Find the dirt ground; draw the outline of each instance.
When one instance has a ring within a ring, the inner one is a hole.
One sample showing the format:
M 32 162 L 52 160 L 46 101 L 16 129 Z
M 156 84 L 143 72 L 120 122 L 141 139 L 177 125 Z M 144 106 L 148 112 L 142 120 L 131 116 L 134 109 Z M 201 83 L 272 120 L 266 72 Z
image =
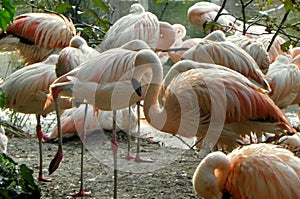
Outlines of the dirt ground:
M 123 134 L 119 135 L 118 172 L 117 194 L 119 199 L 133 198 L 174 199 L 199 198 L 194 194 L 192 186 L 192 176 L 200 160 L 196 153 L 192 150 L 183 150 L 166 147 L 157 142 L 153 142 L 144 140 L 141 141 L 141 158 L 150 158 L 154 161 L 151 163 L 137 163 L 132 160 L 126 160 L 123 158 L 126 154 L 127 148 L 127 140 Z M 44 171 L 45 177 L 51 177 L 53 182 L 38 182 L 42 191 L 42 198 L 73 198 L 68 194 L 75 194 L 79 189 L 80 185 L 79 181 L 80 175 L 80 161 L 81 143 L 79 137 L 74 139 L 64 140 L 64 158 L 58 170 L 50 176 L 48 174 L 48 167 L 57 150 L 57 143 L 43 143 L 44 155 Z M 113 197 L 113 177 L 112 152 L 110 146 L 109 137 L 108 133 L 99 133 L 95 132 L 87 138 L 87 142 L 84 159 L 84 177 L 85 189 L 91 192 L 91 196 L 86 198 L 101 198 L 105 199 Z M 24 163 L 34 171 L 34 177 L 37 178 L 38 172 L 38 143 L 36 138 L 10 138 L 8 145 L 8 154 L 17 162 L 21 164 Z M 136 146 L 133 141 L 131 147 L 134 153 Z

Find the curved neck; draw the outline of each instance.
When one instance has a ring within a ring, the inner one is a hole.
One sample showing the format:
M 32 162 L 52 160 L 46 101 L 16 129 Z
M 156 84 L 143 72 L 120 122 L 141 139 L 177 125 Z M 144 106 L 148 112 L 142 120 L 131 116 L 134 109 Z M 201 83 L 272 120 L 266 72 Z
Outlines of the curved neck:
M 230 162 L 226 155 L 224 153 L 220 152 L 213 152 L 205 157 L 198 166 L 194 174 L 193 179 L 193 183 L 194 191 L 200 196 L 204 197 L 213 196 L 217 196 L 224 188 L 225 183 L 230 170 Z
M 144 113 L 147 120 L 154 128 L 161 130 L 165 122 L 164 122 L 166 117 L 165 112 L 160 106 L 158 99 L 160 91 L 162 86 L 163 78 L 163 71 L 161 63 L 158 57 L 153 51 L 149 50 L 142 50 L 137 53 L 134 64 L 137 70 L 135 70 L 135 76 L 139 82 L 141 80 L 143 75 L 150 69 L 152 73 L 152 77 L 147 89 L 146 93 L 144 97 Z

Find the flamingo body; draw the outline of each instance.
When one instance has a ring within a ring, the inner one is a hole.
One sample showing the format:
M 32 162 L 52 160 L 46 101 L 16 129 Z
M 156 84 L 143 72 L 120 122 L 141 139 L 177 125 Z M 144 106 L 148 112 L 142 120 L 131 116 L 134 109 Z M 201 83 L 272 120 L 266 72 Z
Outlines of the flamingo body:
M 270 65 L 267 75 L 270 86 L 272 90 L 269 95 L 275 103 L 281 108 L 286 108 L 290 105 L 300 103 L 299 95 L 300 87 L 300 70 L 295 64 L 291 63 L 291 61 L 287 56 L 279 55 L 275 61 Z
M 299 187 L 300 189 L 300 159 L 296 157 L 293 153 L 276 145 L 262 144 L 254 144 L 235 149 L 229 154 L 227 156 L 221 152 L 214 152 L 209 154 L 201 161 L 194 174 L 193 179 L 193 184 L 195 192 L 199 195 L 207 199 L 212 198 L 221 198 L 222 193 L 228 193 L 234 198 L 244 198 L 255 199 L 272 198 L 276 199 L 283 198 L 291 199 L 300 197 Z
M 245 51 L 239 47 L 231 43 L 227 42 L 218 42 L 207 40 L 201 40 L 198 44 L 187 51 L 182 55 L 183 58 L 199 62 L 208 63 L 212 63 L 228 67 L 242 74 L 253 81 L 260 85 L 265 89 L 270 90 L 268 83 L 265 76 L 260 69 L 253 58 Z

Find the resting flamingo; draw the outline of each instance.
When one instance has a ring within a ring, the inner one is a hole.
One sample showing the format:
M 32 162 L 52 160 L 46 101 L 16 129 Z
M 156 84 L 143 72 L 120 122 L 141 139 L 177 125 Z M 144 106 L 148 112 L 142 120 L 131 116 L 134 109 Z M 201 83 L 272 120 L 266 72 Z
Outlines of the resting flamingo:
M 172 61 L 175 63 L 183 59 L 182 56 L 187 50 L 195 46 L 200 42 L 203 40 L 220 41 L 226 41 L 226 39 L 225 35 L 222 31 L 218 30 L 215 30 L 207 35 L 203 38 L 190 38 L 185 40 L 181 42 L 181 45 L 177 46 L 181 48 L 181 50 L 178 50 L 175 52 L 170 51 L 168 54 Z
M 187 59 L 199 62 L 206 63 L 212 63 L 224 66 L 232 69 L 242 74 L 252 81 L 266 90 L 271 90 L 265 76 L 260 69 L 253 58 L 245 51 L 241 48 L 235 45 L 230 42 L 226 41 L 217 42 L 209 40 L 201 40 L 197 45 L 193 47 L 188 50 L 182 55 L 183 59 Z
M 162 86 L 159 84 L 162 80 L 161 70 L 151 67 L 154 75 L 148 88 L 144 98 L 144 114 L 149 124 L 161 131 L 175 135 L 175 134 L 187 137 L 202 137 L 209 136 L 210 142 L 218 141 L 220 143 L 229 146 L 236 145 L 235 141 L 242 134 L 248 134 L 252 131 L 257 132 L 270 132 L 278 134 L 284 133 L 286 130 L 292 133 L 297 132 L 292 127 L 283 112 L 278 108 L 267 94 L 261 89 L 253 84 L 246 78 L 242 75 L 227 68 L 213 64 L 199 63 L 189 60 L 185 60 L 174 64 L 179 68 L 184 68 L 178 74 L 169 81 L 168 86 L 161 92 Z M 138 80 L 133 78 L 134 88 L 138 89 Z M 161 93 L 162 105 L 158 101 L 158 97 Z M 137 73 L 137 79 L 142 72 Z M 221 133 L 220 137 L 216 134 Z M 168 77 L 168 73 L 165 79 Z
M 0 86 L 3 90 L 6 96 L 6 101 L 5 108 L 10 108 L 18 112 L 29 114 L 36 114 L 37 123 L 36 127 L 36 131 L 39 143 L 39 159 L 40 163 L 39 168 L 39 173 L 38 180 L 43 181 L 49 181 L 49 179 L 43 177 L 42 164 L 42 140 L 44 135 L 41 130 L 40 117 L 42 115 L 44 116 L 49 113 L 54 111 L 53 103 L 46 109 L 44 109 L 44 105 L 48 96 L 47 95 L 49 88 L 50 84 L 53 83 L 56 78 L 55 70 L 56 66 L 55 65 L 58 59 L 58 55 L 51 55 L 43 62 L 36 63 L 22 68 L 9 75 L 5 80 Z M 59 99 L 62 109 L 70 108 L 72 105 L 70 99 Z
M 300 47 L 295 47 L 291 49 L 292 61 L 292 63 L 296 64 L 300 69 Z
M 61 126 L 62 134 L 64 135 L 76 133 L 78 129 L 83 129 L 83 117 L 85 108 L 83 104 L 78 107 L 79 108 L 75 107 L 64 111 L 61 116 Z M 100 128 L 104 130 L 112 130 L 112 111 L 106 111 L 98 110 L 97 113 L 94 113 L 95 109 L 92 105 L 88 105 L 86 124 L 86 132 L 89 133 Z M 129 114 L 128 108 L 115 111 L 119 117 L 116 118 L 116 124 L 117 130 L 121 130 L 126 132 L 129 131 L 135 131 L 137 124 L 137 117 L 133 114 Z M 57 138 L 58 132 L 57 125 L 56 128 L 48 135 L 49 139 L 53 140 L 53 139 Z M 80 133 L 82 132 L 77 132 Z
M 284 109 L 291 105 L 300 103 L 300 94 L 299 96 L 300 88 L 300 70 L 297 65 L 293 64 L 290 58 L 283 55 L 279 55 L 274 62 L 270 64 L 269 69 L 267 75 L 268 79 L 271 89 L 269 95 L 278 107 Z
M 0 45 L 7 51 L 12 51 L 19 50 L 27 65 L 31 64 L 45 60 L 48 56 L 54 53 L 58 53 L 61 49 L 68 46 L 70 41 L 72 37 L 76 35 L 75 27 L 71 20 L 68 19 L 62 15 L 51 14 L 47 13 L 27 13 L 18 16 L 14 19 L 12 24 L 8 26 L 6 32 L 0 35 Z
M 214 152 L 209 154 L 201 161 L 194 174 L 193 179 L 193 186 L 196 194 L 206 199 L 213 198 L 223 198 L 228 197 L 239 198 L 260 199 L 269 198 L 278 199 L 285 198 L 287 199 L 300 198 L 300 159 L 293 154 L 292 152 L 277 145 L 274 145 L 261 143 L 259 144 L 252 144 L 234 150 L 226 156 L 223 152 Z
M 201 30 L 205 30 L 205 25 L 209 22 L 213 22 L 219 11 L 221 7 L 220 6 L 213 3 L 202 1 L 204 2 L 198 2 L 189 8 L 187 13 L 188 21 L 195 27 Z M 236 29 L 237 27 L 241 22 L 239 21 L 234 17 L 229 14 L 225 9 L 223 9 L 217 21 L 220 25 L 222 30 L 230 29 Z
M 264 74 L 266 74 L 268 70 L 268 68 L 270 64 L 270 59 L 269 54 L 267 51 L 267 50 L 263 44 L 255 39 L 242 35 L 232 35 L 234 36 L 230 36 L 226 37 L 226 40 L 231 42 L 245 50 L 256 62 L 257 64 Z
M 154 14 L 150 12 L 146 12 L 143 6 L 139 3 L 131 4 L 130 13 L 124 16 L 114 23 L 107 32 L 101 44 L 101 52 L 105 51 L 109 49 L 119 47 L 128 42 L 137 39 L 145 41 L 152 50 L 156 49 L 163 50 L 167 49 L 174 44 L 175 40 L 175 32 L 172 26 L 167 22 L 163 22 L 158 20 Z

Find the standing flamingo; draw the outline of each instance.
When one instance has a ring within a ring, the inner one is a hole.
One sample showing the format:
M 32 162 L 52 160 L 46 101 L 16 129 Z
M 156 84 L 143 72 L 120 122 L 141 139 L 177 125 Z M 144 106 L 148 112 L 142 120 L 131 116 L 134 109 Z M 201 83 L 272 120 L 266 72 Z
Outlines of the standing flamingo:
M 214 152 L 209 154 L 201 161 L 194 174 L 193 179 L 193 186 L 196 194 L 206 199 L 213 198 L 224 198 L 224 195 L 229 195 L 235 198 L 263 199 L 268 198 L 278 199 L 285 198 L 287 199 L 300 198 L 300 159 L 287 149 L 282 148 L 277 145 L 266 144 L 260 143 L 262 144 L 253 144 L 236 149 L 226 156 L 223 152 Z
M 5 108 L 10 108 L 18 112 L 29 114 L 36 114 L 37 123 L 36 127 L 36 131 L 39 142 L 39 159 L 40 163 L 39 168 L 39 173 L 38 180 L 43 181 L 48 181 L 49 179 L 43 177 L 42 164 L 42 140 L 44 136 L 41 130 L 40 117 L 42 115 L 44 116 L 49 113 L 54 111 L 54 107 L 53 103 L 46 108 L 48 109 L 44 109 L 44 105 L 46 101 L 49 88 L 50 84 L 57 78 L 55 72 L 55 65 L 58 59 L 58 55 L 50 55 L 45 61 L 29 65 L 16 71 L 7 77 L 1 86 L 7 98 L 6 101 Z M 72 107 L 71 99 L 59 99 L 59 103 L 61 104 L 61 108 L 64 109 Z
M 145 42 L 141 40 L 135 40 L 125 44 L 120 48 L 116 48 L 104 51 L 98 57 L 93 57 L 88 61 L 83 63 L 77 68 L 58 78 L 53 84 L 51 88 L 51 92 L 54 100 L 56 100 L 58 93 L 62 90 L 69 90 L 71 86 L 71 92 L 61 92 L 61 95 L 65 96 L 74 97 L 78 99 L 82 99 L 102 110 L 116 110 L 128 107 L 141 100 L 140 96 L 135 95 L 131 96 L 133 94 L 128 92 L 129 88 L 133 91 L 129 83 L 123 85 L 122 82 L 126 80 L 130 79 L 138 59 L 146 58 L 144 62 L 146 65 L 148 62 L 148 54 L 150 54 L 150 58 L 157 57 L 149 48 Z M 60 141 L 58 150 L 49 167 L 49 172 L 54 172 L 58 167 L 61 161 L 63 155 L 62 146 L 62 142 Z M 116 157 L 118 144 L 114 133 L 113 132 L 112 144 L 115 166 L 116 164 Z M 149 161 L 147 160 L 142 160 L 139 155 L 139 151 L 137 151 L 135 161 Z M 61 140 L 61 133 L 60 124 L 58 123 L 58 134 L 59 140 Z M 81 186 L 79 193 L 84 193 L 83 188 Z M 57 109 L 58 122 L 59 122 L 59 110 Z M 115 86 L 120 86 L 116 91 L 114 90 Z M 100 93 L 96 92 L 99 87 Z M 108 85 L 101 86 L 101 85 L 107 83 Z M 116 176 L 115 178 L 115 187 L 116 185 Z M 116 187 L 114 193 L 116 195 Z
M 76 31 L 73 23 L 68 19 L 62 15 L 51 14 L 47 13 L 27 13 L 18 16 L 14 19 L 12 24 L 8 26 L 6 32 L 0 36 L 0 46 L 4 45 L 5 50 L 19 50 L 27 65 L 31 64 L 45 60 L 48 56 L 54 53 L 58 53 L 61 49 L 68 46 L 70 41 L 72 37 L 76 35 Z

